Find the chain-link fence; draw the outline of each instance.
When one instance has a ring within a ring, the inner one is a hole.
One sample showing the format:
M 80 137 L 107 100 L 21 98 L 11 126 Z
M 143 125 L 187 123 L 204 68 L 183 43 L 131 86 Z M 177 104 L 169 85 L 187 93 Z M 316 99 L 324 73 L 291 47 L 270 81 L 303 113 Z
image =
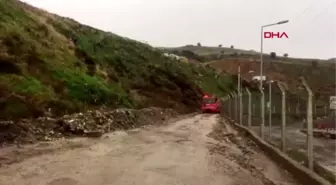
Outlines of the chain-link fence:
M 240 114 L 240 102 L 238 92 L 232 92 L 225 100 L 223 110 L 226 115 L 238 124 L 241 124 L 260 135 L 264 140 L 277 147 L 285 153 L 305 166 L 323 176 L 328 180 L 335 183 L 335 177 L 336 171 L 335 167 L 336 161 L 336 157 L 335 152 L 336 148 L 335 141 L 335 110 L 329 109 L 328 100 L 317 99 L 313 96 L 309 97 L 310 88 L 303 78 L 302 80 L 302 86 L 295 91 L 290 92 L 280 83 L 276 82 L 269 84 L 265 84 L 263 91 L 264 95 L 264 106 L 262 103 L 262 93 L 260 90 L 243 88 L 241 90 L 242 94 L 241 99 L 242 104 L 241 107 L 242 112 Z

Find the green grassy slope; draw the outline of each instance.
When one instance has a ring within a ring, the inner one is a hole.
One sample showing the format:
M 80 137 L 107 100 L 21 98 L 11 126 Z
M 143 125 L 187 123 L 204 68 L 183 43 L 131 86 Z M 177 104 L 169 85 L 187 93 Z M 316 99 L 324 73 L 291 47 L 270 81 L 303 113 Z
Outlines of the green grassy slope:
M 169 59 L 163 56 L 161 51 L 139 42 L 110 33 L 104 32 L 88 26 L 83 25 L 73 20 L 48 13 L 15 0 L 0 0 L 0 119 L 17 118 L 42 115 L 44 111 L 49 109 L 56 114 L 62 114 L 87 108 L 104 105 L 111 107 L 132 107 L 137 108 L 152 105 L 166 107 L 176 107 L 185 110 L 197 109 L 200 96 L 200 88 L 218 94 L 224 93 L 232 87 L 230 78 L 217 75 L 214 71 Z

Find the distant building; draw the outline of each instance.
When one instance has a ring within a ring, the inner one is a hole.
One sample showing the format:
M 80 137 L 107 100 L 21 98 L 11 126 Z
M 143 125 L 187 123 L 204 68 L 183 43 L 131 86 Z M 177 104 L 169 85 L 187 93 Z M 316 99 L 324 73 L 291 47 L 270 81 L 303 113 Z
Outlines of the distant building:
M 181 57 L 174 54 L 166 53 L 164 53 L 164 56 L 174 59 L 179 60 L 181 60 Z
M 258 81 L 263 80 L 261 81 L 266 81 L 266 76 L 253 76 L 252 79 L 254 81 Z

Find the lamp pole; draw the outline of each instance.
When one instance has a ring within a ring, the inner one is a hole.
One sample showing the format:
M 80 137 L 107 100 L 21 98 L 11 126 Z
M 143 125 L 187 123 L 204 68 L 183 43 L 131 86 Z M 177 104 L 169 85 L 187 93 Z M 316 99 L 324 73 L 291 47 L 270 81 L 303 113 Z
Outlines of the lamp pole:
M 288 20 L 284 20 L 276 23 L 265 25 L 261 27 L 261 37 L 260 60 L 260 89 L 263 90 L 263 30 L 266 26 L 267 27 L 283 24 L 290 22 Z M 265 114 L 265 98 L 263 93 L 262 92 L 261 99 L 261 107 L 261 135 L 263 139 L 264 132 L 265 118 L 264 120 Z

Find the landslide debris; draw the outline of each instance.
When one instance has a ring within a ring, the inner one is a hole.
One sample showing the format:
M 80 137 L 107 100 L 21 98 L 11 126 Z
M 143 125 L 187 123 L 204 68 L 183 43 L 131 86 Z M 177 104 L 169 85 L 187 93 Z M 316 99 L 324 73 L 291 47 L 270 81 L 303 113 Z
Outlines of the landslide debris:
M 124 108 L 112 110 L 104 109 L 71 114 L 69 115 L 65 115 L 59 118 L 46 117 L 42 117 L 35 119 L 24 119 L 17 121 L 0 121 L 0 145 L 13 144 L 18 144 L 33 143 L 37 141 L 49 141 L 65 137 L 79 136 L 92 137 L 99 137 L 104 133 L 122 129 L 129 129 L 147 125 L 162 124 L 169 118 L 177 116 L 177 113 L 171 109 L 165 109 L 153 107 L 137 110 Z

